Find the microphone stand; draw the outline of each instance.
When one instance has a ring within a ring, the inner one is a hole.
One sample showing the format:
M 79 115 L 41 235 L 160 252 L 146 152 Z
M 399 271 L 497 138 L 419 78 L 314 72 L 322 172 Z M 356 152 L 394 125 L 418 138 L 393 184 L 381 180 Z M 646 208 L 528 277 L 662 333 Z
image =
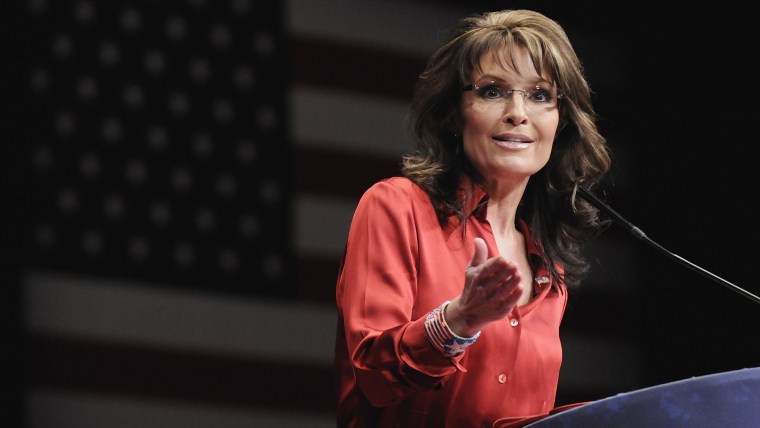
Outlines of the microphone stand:
M 722 278 L 669 251 L 654 241 L 647 237 L 643 231 L 629 222 L 608 205 L 603 202 L 595 195 L 583 187 L 578 186 L 578 193 L 589 203 L 612 217 L 614 221 L 636 237 L 646 242 L 667 256 L 676 261 L 697 272 L 759 304 L 760 304 L 760 297 L 753 294 Z

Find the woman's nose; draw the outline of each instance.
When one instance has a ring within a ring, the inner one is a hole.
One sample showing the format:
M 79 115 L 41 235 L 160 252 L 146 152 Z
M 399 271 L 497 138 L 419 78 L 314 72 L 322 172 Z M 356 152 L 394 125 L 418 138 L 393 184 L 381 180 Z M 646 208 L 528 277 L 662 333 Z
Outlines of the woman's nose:
M 511 96 L 505 100 L 503 121 L 511 123 L 515 125 L 525 122 L 528 116 L 526 110 L 526 93 L 521 90 L 511 90 Z

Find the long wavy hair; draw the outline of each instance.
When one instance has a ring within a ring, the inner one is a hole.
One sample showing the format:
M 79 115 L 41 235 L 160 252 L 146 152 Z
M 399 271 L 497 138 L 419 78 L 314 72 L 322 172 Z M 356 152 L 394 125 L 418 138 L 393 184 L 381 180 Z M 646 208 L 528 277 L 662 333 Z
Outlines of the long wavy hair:
M 585 253 L 585 244 L 609 225 L 609 220 L 600 220 L 599 211 L 580 198 L 576 198 L 578 185 L 591 190 L 598 185 L 610 168 L 611 158 L 605 138 L 599 133 L 596 123 L 597 116 L 591 101 L 591 91 L 583 73 L 581 63 L 561 25 L 540 13 L 529 10 L 504 10 L 474 15 L 463 19 L 452 32 L 449 39 L 431 57 L 416 83 L 409 113 L 409 124 L 416 143 L 414 151 L 403 156 L 401 173 L 427 192 L 435 208 L 439 221 L 443 226 L 455 216 L 464 224 L 470 213 L 464 212 L 474 189 L 460 189 L 461 174 L 467 174 L 476 182 L 477 174 L 464 155 L 461 136 L 456 135 L 462 120 L 460 107 L 463 88 L 477 71 L 484 55 L 494 54 L 509 61 L 516 45 L 526 48 L 539 75 L 557 86 L 562 94 L 559 106 L 560 121 L 552 152 L 546 166 L 530 178 L 516 215 L 526 221 L 534 238 L 543 249 L 544 262 L 556 280 L 563 281 L 569 287 L 576 287 L 588 273 L 589 265 Z

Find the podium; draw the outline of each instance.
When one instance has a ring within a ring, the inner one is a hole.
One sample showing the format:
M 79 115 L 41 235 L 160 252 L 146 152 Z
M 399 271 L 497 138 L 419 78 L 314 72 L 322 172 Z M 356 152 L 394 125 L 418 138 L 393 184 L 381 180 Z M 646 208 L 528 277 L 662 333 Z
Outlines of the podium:
M 695 377 L 620 394 L 581 405 L 548 416 L 523 426 L 527 428 L 591 428 L 595 427 L 616 428 L 760 428 L 760 367 L 757 367 Z

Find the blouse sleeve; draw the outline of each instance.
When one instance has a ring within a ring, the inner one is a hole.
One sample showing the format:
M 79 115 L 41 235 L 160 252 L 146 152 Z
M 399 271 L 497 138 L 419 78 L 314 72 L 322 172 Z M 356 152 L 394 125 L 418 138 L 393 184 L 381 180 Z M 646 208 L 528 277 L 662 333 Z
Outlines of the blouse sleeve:
M 413 204 L 429 203 L 415 195 L 411 186 L 404 187 L 397 181 L 384 180 L 369 188 L 359 201 L 350 227 L 344 260 L 336 290 L 337 305 L 344 327 L 347 349 L 358 386 L 373 406 L 379 407 L 396 403 L 418 390 L 434 388 L 447 375 L 463 369 L 458 363 L 462 355 L 448 358 L 433 346 L 425 334 L 425 315 L 416 319 L 412 317 L 417 285 L 419 244 L 418 233 L 421 221 L 431 222 L 432 208 L 421 209 Z

